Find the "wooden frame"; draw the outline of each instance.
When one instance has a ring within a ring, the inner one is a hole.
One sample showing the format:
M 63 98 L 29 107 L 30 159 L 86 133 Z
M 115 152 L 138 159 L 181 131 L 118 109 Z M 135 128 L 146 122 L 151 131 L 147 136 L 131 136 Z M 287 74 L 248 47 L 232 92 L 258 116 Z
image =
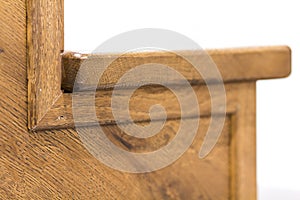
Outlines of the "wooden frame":
M 33 130 L 35 129 L 51 107 L 62 94 L 61 87 L 61 54 L 63 50 L 64 39 L 63 14 L 63 7 L 64 3 L 63 0 L 44 1 L 28 0 L 27 3 L 27 36 L 28 56 L 27 60 L 28 64 L 28 86 L 29 118 L 28 122 L 29 128 Z
M 45 1 L 40 1 L 28 0 L 27 12 L 28 18 L 27 24 L 28 30 L 27 34 L 28 56 L 28 95 L 29 99 L 28 126 L 30 130 L 44 130 L 56 128 L 69 128 L 74 127 L 72 116 L 71 101 L 71 95 L 62 92 L 62 88 L 67 91 L 71 91 L 78 69 L 88 55 L 74 56 L 74 53 L 67 53 L 62 56 L 64 39 L 63 22 L 63 0 Z M 244 81 L 254 81 L 259 79 L 278 78 L 289 76 L 290 70 L 290 49 L 287 47 L 276 47 L 248 48 L 216 50 L 209 50 L 207 51 L 218 67 L 225 83 Z M 192 67 L 181 58 L 174 54 L 161 52 L 153 53 L 133 53 L 122 57 L 110 67 L 106 73 L 119 73 L 115 77 L 121 76 L 123 72 L 128 70 L 133 66 L 130 64 L 126 64 L 120 67 L 120 63 L 130 63 L 139 64 L 153 62 L 157 61 L 173 67 L 184 75 L 192 83 L 200 84 L 204 82 L 195 71 L 187 70 Z M 99 82 L 99 88 L 104 87 L 112 87 L 117 82 L 116 78 Z M 97 59 L 107 59 L 104 55 Z M 100 92 L 97 96 L 101 96 L 106 95 Z M 113 55 L 106 55 L 110 57 Z
M 74 56 L 74 54 L 68 53 L 63 56 L 63 69 L 68 73 L 63 80 L 62 86 L 60 80 L 61 75 L 60 63 L 55 60 L 54 63 L 47 62 L 45 65 L 29 65 L 29 95 L 29 122 L 30 120 L 29 128 L 32 130 L 44 130 L 56 128 L 73 128 L 72 108 L 71 93 L 62 93 L 61 86 L 67 91 L 71 91 L 78 70 L 80 65 L 87 56 L 83 55 L 83 59 Z M 225 83 L 244 81 L 254 81 L 259 79 L 278 78 L 288 76 L 291 68 L 287 68 L 290 62 L 290 49 L 287 47 L 265 47 L 263 48 L 231 49 L 227 50 L 209 50 L 208 52 L 218 67 Z M 125 57 L 121 57 L 117 63 L 132 63 L 137 64 L 139 59 L 146 63 L 154 61 L 158 59 L 168 65 L 172 66 L 183 74 L 190 82 L 194 83 L 196 88 L 201 86 L 204 82 L 195 71 L 184 71 L 191 67 L 186 63 L 182 59 L 168 53 L 158 52 L 152 53 L 150 58 L 148 53 L 130 54 Z M 132 66 L 121 66 L 113 63 L 113 64 L 106 73 L 115 73 L 114 77 L 118 77 L 122 75 L 123 71 L 129 70 Z M 96 97 L 105 99 L 107 108 L 100 107 L 96 107 L 97 113 L 107 109 L 110 101 L 109 97 L 110 91 L 98 91 Z M 105 80 L 99 83 L 98 88 L 110 88 L 118 81 L 111 79 Z M 230 88 L 227 92 L 229 103 L 231 98 Z M 40 82 L 36 80 L 45 80 L 49 79 L 49 83 Z M 102 123 L 111 123 L 112 119 L 107 117 L 107 121 Z M 208 96 L 202 96 L 198 98 L 204 98 L 209 102 Z M 141 121 L 149 119 L 144 116 Z M 180 116 L 169 116 L 172 118 L 177 118 Z M 61 51 L 58 48 L 57 54 Z M 106 59 L 104 56 L 99 59 Z M 30 74 L 34 74 L 33 78 Z
M 50 131 L 54 129 L 62 129 L 73 128 L 71 93 L 63 93 L 62 88 L 67 91 L 71 91 L 75 77 L 80 65 L 84 61 L 86 54 L 79 57 L 70 52 L 62 55 L 63 49 L 63 0 L 26 0 L 27 16 L 27 29 L 24 26 L 22 30 L 27 30 L 27 51 L 28 105 L 28 128 L 32 131 Z M 231 117 L 232 129 L 230 148 L 231 191 L 230 199 L 255 199 L 256 195 L 255 122 L 255 81 L 261 79 L 288 77 L 291 70 L 291 50 L 286 46 L 281 47 L 273 47 L 215 50 L 208 50 L 209 54 L 217 65 L 223 77 L 227 94 L 227 115 Z M 193 85 L 198 95 L 199 103 L 203 116 L 210 116 L 210 107 L 209 95 L 203 84 L 203 80 L 190 71 L 185 71 L 189 66 L 181 59 L 169 53 L 156 52 L 151 54 L 147 53 L 131 54 L 120 58 L 119 62 L 111 66 L 107 73 L 121 73 L 119 63 L 131 63 L 135 60 L 141 63 L 158 60 L 174 67 L 183 73 Z M 102 99 L 104 106 L 96 106 L 97 112 L 109 110 L 110 90 L 98 90 L 96 96 L 96 101 Z M 113 124 L 114 120 L 109 112 L 99 120 L 101 124 Z M 100 82 L 98 89 L 112 87 L 118 79 Z M 166 90 L 158 87 L 153 89 L 160 90 L 160 94 L 154 97 L 158 99 L 167 98 L 171 94 Z M 135 116 L 140 122 L 149 120 L 146 112 L 141 112 Z M 179 113 L 173 112 L 168 119 L 174 119 L 178 118 Z M 121 68 L 125 71 L 133 66 L 124 64 Z M 72 138 L 70 144 L 76 146 L 76 140 Z M 135 96 L 132 101 L 139 101 L 139 97 Z M 99 59 L 106 59 L 105 55 L 101 55 Z M 26 52 L 17 52 L 24 56 Z M 190 118 L 195 117 L 192 112 Z M 84 125 L 90 123 L 86 121 Z M 19 14 L 24 17 L 23 13 Z

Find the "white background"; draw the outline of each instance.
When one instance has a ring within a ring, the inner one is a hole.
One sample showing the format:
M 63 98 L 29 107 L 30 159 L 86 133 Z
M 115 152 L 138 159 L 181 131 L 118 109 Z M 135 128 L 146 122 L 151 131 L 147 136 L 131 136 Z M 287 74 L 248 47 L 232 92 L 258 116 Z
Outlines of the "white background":
M 300 70 L 299 66 L 300 62 L 300 7 L 296 1 L 287 0 L 283 1 L 258 0 L 246 1 L 216 1 L 212 0 L 208 1 L 183 1 L 153 0 L 149 1 L 137 0 L 112 0 L 108 1 L 90 0 L 65 0 L 65 49 L 82 52 L 91 52 L 104 41 L 120 33 L 140 28 L 160 28 L 172 30 L 183 34 L 197 42 L 202 48 L 218 48 L 275 45 L 289 45 L 293 52 L 293 71 L 291 76 L 286 79 L 259 81 L 257 85 L 257 148 L 259 199 L 264 200 L 282 200 L 300 199 L 300 163 L 299 159 L 300 149 L 299 115 L 300 111 L 299 101 Z

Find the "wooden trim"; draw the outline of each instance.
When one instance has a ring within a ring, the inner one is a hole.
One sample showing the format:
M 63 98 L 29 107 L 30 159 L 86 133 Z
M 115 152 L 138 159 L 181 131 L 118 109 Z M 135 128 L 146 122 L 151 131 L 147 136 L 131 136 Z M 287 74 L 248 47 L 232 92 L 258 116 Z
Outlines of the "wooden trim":
M 130 108 L 131 116 L 135 122 L 145 122 L 150 121 L 149 114 L 148 112 L 151 105 L 158 103 L 162 105 L 166 110 L 168 119 L 177 119 L 182 118 L 179 105 L 175 96 L 171 91 L 163 87 L 155 87 L 151 86 L 151 93 L 149 93 L 149 88 L 142 88 L 131 97 L 131 104 Z M 72 94 L 67 93 L 62 95 L 47 113 L 36 128 L 35 130 L 42 130 L 62 128 L 74 128 L 72 109 Z M 101 125 L 114 124 L 116 123 L 111 111 L 111 98 L 112 90 L 101 90 L 96 92 L 95 97 L 95 109 L 99 120 L 96 124 L 100 123 Z M 198 99 L 198 104 L 201 112 L 200 113 L 201 116 L 211 116 L 211 98 L 206 86 L 202 85 L 195 85 L 193 88 Z M 236 109 L 235 104 L 236 97 L 235 93 L 239 91 L 239 84 L 226 84 L 227 108 L 227 113 L 234 113 Z M 89 97 L 90 93 L 82 92 L 83 99 L 82 103 L 82 112 L 89 113 L 93 111 L 88 98 L 84 98 L 85 94 Z M 192 118 L 199 117 L 199 116 L 192 107 L 188 115 L 183 118 Z M 95 122 L 90 122 L 87 120 L 83 119 L 79 126 L 95 125 Z M 152 120 L 160 120 L 163 115 L 157 112 L 157 115 L 152 118 Z M 182 88 L 178 91 L 187 96 L 192 94 L 187 94 L 185 88 Z M 215 98 L 219 98 L 217 94 Z M 138 102 L 142 102 L 142 105 Z M 150 105 L 148 107 L 144 105 Z
M 239 83 L 239 91 L 235 93 L 236 97 L 236 103 L 237 109 L 235 113 L 231 115 L 231 138 L 230 151 L 231 183 L 231 200 L 240 200 L 257 199 L 257 194 L 256 165 L 256 85 L 255 81 L 250 83 Z
M 63 0 L 44 1 L 32 0 L 27 0 L 27 17 L 28 75 L 28 105 L 29 109 L 28 113 L 29 119 L 28 125 L 31 130 L 49 129 L 63 127 L 73 127 L 70 106 L 71 108 L 71 98 L 70 94 L 62 94 L 61 85 L 65 90 L 72 91 L 73 84 L 81 63 L 86 60 L 87 55 L 77 56 L 73 53 L 67 53 L 61 56 L 63 48 Z M 285 46 L 279 46 L 277 47 L 266 47 L 214 50 L 208 50 L 208 53 L 216 64 L 222 75 L 224 82 L 251 81 L 260 79 L 285 77 L 289 75 L 291 70 L 291 50 Z M 109 74 L 115 73 L 113 77 L 107 76 L 107 79 L 101 79 L 98 89 L 113 87 L 121 75 L 133 67 L 145 63 L 160 63 L 172 66 L 193 83 L 198 84 L 203 83 L 203 79 L 199 75 L 185 60 L 175 54 L 162 52 L 152 52 L 150 53 L 134 53 L 123 55 L 110 66 L 106 73 Z M 54 123 L 54 117 L 69 116 L 66 123 Z M 120 55 L 97 55 L 95 59 L 105 59 Z M 61 83 L 62 72 L 61 65 L 61 59 L 63 59 L 64 78 Z M 194 54 L 188 51 L 184 54 Z
M 289 47 L 285 46 L 275 46 L 271 47 L 263 47 L 241 48 L 207 50 L 207 54 L 193 51 L 175 52 L 155 52 L 133 53 L 129 53 L 122 55 L 115 54 L 101 55 L 91 55 L 68 52 L 63 55 L 63 64 L 64 74 L 62 82 L 62 87 L 65 91 L 72 92 L 78 70 L 83 62 L 90 62 L 94 65 L 91 65 L 90 70 L 91 76 L 94 76 L 97 65 L 96 63 L 106 63 L 115 59 L 115 60 L 106 70 L 100 80 L 97 88 L 100 89 L 106 88 L 119 87 L 116 84 L 123 74 L 135 67 L 143 64 L 154 63 L 164 64 L 173 68 L 182 74 L 189 81 L 193 84 L 200 84 L 204 83 L 204 80 L 193 66 L 179 55 L 183 55 L 189 58 L 203 56 L 204 60 L 209 55 L 217 66 L 223 78 L 224 82 L 251 81 L 255 80 L 273 78 L 280 78 L 288 76 L 291 70 L 291 51 Z M 93 83 L 88 81 L 93 79 L 86 79 L 82 88 L 85 89 L 89 88 Z M 177 84 L 179 80 L 168 80 Z M 125 86 L 137 84 L 132 82 L 130 82 Z
M 64 31 L 63 17 L 63 0 L 55 0 L 51 1 L 27 0 L 27 41 L 28 51 L 27 55 L 28 69 L 28 126 L 31 131 L 74 127 L 72 112 L 72 103 L 71 94 L 66 93 L 62 93 L 61 86 L 67 91 L 72 91 L 74 81 L 77 73 L 82 62 L 86 60 L 87 55 L 83 55 L 79 56 L 73 53 L 66 53 L 62 55 L 64 39 L 63 35 Z M 213 50 L 207 51 L 217 66 L 223 78 L 224 82 L 254 81 L 259 79 L 287 77 L 291 70 L 291 52 L 288 46 L 278 46 L 276 47 L 265 47 Z M 178 71 L 183 75 L 194 85 L 200 85 L 204 83 L 203 79 L 189 63 L 181 57 L 173 53 L 159 52 L 146 53 L 133 53 L 122 55 L 111 54 L 107 55 L 93 55 L 91 59 L 96 59 L 102 61 L 120 56 L 117 60 L 111 64 L 104 74 L 98 86 L 98 89 L 105 89 L 114 87 L 120 77 L 127 71 L 136 66 L 147 63 L 158 63 L 167 65 L 172 67 Z M 96 112 L 100 112 L 104 110 L 109 110 L 109 105 L 110 99 L 109 95 L 110 91 L 98 91 L 96 100 L 106 102 L 104 106 L 102 105 L 96 106 Z M 104 118 L 100 119 L 100 123 L 115 123 L 110 114 Z M 147 110 L 139 116 L 139 121 L 145 121 L 149 120 Z M 170 118 L 176 118 L 180 117 L 178 111 L 172 108 Z M 154 98 L 161 99 L 161 95 L 168 99 L 169 93 L 165 91 L 159 94 Z M 203 100 L 208 105 L 209 96 L 202 94 L 198 98 Z M 210 115 L 208 107 L 204 106 L 202 110 L 202 115 Z M 188 56 L 193 56 L 195 52 L 191 51 L 187 51 L 179 53 Z M 195 86 L 196 90 L 204 90 L 205 87 Z M 230 94 L 228 94 L 228 101 L 231 100 Z M 231 108 L 227 112 L 231 112 L 235 109 Z M 192 113 L 189 117 L 195 117 Z M 200 106 L 204 103 L 199 101 Z M 129 85 L 134 85 L 134 83 L 129 83 Z M 89 124 L 89 122 L 84 122 L 84 124 Z
M 289 47 L 270 47 L 239 49 L 217 50 L 209 50 L 208 52 L 218 67 L 223 77 L 225 83 L 247 81 L 254 81 L 260 79 L 285 77 L 289 75 L 291 68 L 291 53 Z M 63 128 L 70 128 L 74 127 L 72 112 L 72 105 L 71 94 L 66 93 L 61 96 L 61 90 L 59 84 L 55 83 L 55 78 L 57 77 L 56 81 L 60 82 L 61 73 L 60 69 L 53 67 L 57 70 L 50 70 L 52 66 L 57 66 L 58 62 L 55 61 L 52 65 L 48 64 L 42 65 L 34 65 L 34 70 L 29 72 L 30 75 L 34 74 L 35 80 L 30 76 L 29 88 L 33 88 L 29 92 L 29 106 L 31 109 L 29 114 L 31 121 L 30 128 L 33 130 L 41 130 Z M 201 85 L 204 81 L 194 69 L 180 58 L 172 53 L 154 52 L 150 53 L 138 53 L 121 56 L 117 61 L 113 63 L 105 73 L 98 86 L 98 89 L 111 88 L 118 80 L 123 73 L 135 66 L 142 63 L 159 62 L 172 66 L 186 77 L 195 85 Z M 67 90 L 71 89 L 77 72 L 81 64 L 85 59 L 86 55 L 79 58 L 72 53 L 68 53 L 63 55 L 63 67 L 66 75 L 62 84 Z M 99 91 L 96 96 L 98 101 L 106 102 L 106 106 L 102 108 L 96 106 L 96 114 L 108 108 L 110 100 L 109 91 Z M 106 59 L 110 55 L 97 55 L 95 59 Z M 99 123 L 113 123 L 113 119 L 109 117 L 103 121 Z M 140 118 L 141 122 L 149 119 L 146 116 Z M 201 99 L 210 97 L 205 95 L 197 97 Z M 171 117 L 176 119 L 180 115 L 176 115 Z M 44 88 L 41 92 L 36 88 Z M 112 72 L 115 76 L 109 76 Z M 38 83 L 37 80 L 44 80 Z M 135 83 L 128 83 L 129 86 Z M 45 83 L 48 79 L 50 83 Z M 160 98 L 158 94 L 156 98 Z M 44 75 L 50 73 L 50 75 Z M 83 124 L 89 124 L 88 122 Z
M 62 93 L 61 90 L 61 53 L 63 50 L 63 40 L 64 36 L 63 25 L 63 0 L 27 0 L 27 41 L 28 51 L 27 55 L 28 69 L 28 114 L 29 116 L 28 125 L 30 129 L 35 129 L 40 121 L 46 114 Z

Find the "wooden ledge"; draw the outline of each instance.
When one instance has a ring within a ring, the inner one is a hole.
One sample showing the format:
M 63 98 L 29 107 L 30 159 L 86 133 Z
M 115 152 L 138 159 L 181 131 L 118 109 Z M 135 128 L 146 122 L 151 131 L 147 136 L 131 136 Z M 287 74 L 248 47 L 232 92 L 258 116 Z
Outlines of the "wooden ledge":
M 114 54 L 106 55 L 96 55 L 89 58 L 89 55 L 74 53 L 63 53 L 62 58 L 63 67 L 62 74 L 62 88 L 66 91 L 72 91 L 76 75 L 82 63 L 89 59 L 95 59 L 92 61 L 102 62 L 106 59 L 117 58 L 104 73 L 98 85 L 98 90 L 95 95 L 95 107 L 87 106 L 83 106 L 82 112 L 91 112 L 94 107 L 98 118 L 96 124 L 107 125 L 115 123 L 111 110 L 111 96 L 112 90 L 106 90 L 115 86 L 117 82 L 125 72 L 139 65 L 150 63 L 161 63 L 172 67 L 183 75 L 192 83 L 198 99 L 202 117 L 211 115 L 211 98 L 202 78 L 190 63 L 174 53 L 158 52 L 146 52 L 144 53 L 133 53 L 121 55 Z M 278 78 L 289 76 L 291 69 L 291 50 L 285 46 L 277 46 L 275 47 L 265 47 L 213 50 L 207 51 L 217 66 L 225 83 L 227 103 L 227 114 L 234 113 L 238 104 L 235 99 L 235 94 L 239 93 L 239 86 L 244 82 L 254 82 L 259 79 Z M 131 112 L 135 122 L 146 122 L 150 120 L 147 106 L 139 106 L 139 102 L 147 102 L 148 106 L 158 103 L 162 104 L 166 108 L 168 120 L 173 119 L 177 119 L 181 117 L 180 108 L 172 105 L 176 105 L 176 97 L 169 90 L 152 86 L 151 89 L 141 89 L 138 95 L 132 97 L 130 101 L 135 102 L 131 108 Z M 53 102 L 42 117 L 35 125 L 29 128 L 34 131 L 41 130 L 69 128 L 74 128 L 74 122 L 72 108 L 72 93 L 62 93 Z M 84 119 L 80 125 L 85 126 L 94 125 L 95 123 Z M 199 117 L 192 110 L 187 118 Z M 183 54 L 189 55 L 193 55 L 193 51 L 187 51 Z M 161 120 L 158 114 L 153 120 Z M 125 85 L 134 85 L 135 83 L 129 83 Z M 91 69 L 91 76 L 95 73 Z M 181 93 L 185 92 L 183 87 Z M 87 100 L 83 104 L 88 104 Z M 141 110 L 142 107 L 147 109 Z M 84 97 L 84 90 L 82 94 Z
M 69 53 L 61 54 L 64 50 L 64 30 L 63 26 L 64 18 L 63 12 L 64 8 L 63 0 L 42 1 L 32 0 L 27 0 L 27 51 L 28 99 L 28 129 L 33 130 L 60 128 L 69 128 L 74 126 L 72 119 L 72 108 L 71 95 L 62 91 L 69 92 L 73 91 L 73 85 L 81 63 L 88 59 L 88 55 Z M 240 82 L 236 85 L 241 85 L 241 82 L 254 82 L 259 79 L 278 78 L 285 77 L 289 75 L 291 71 L 291 50 L 285 46 L 277 46 L 275 47 L 264 47 L 210 50 L 207 51 L 219 70 L 226 85 L 232 82 Z M 133 53 L 122 55 L 122 56 L 109 54 L 92 56 L 92 59 L 103 61 L 113 58 L 117 58 L 103 74 L 97 87 L 100 91 L 97 91 L 96 97 L 105 98 L 108 103 L 110 98 L 106 96 L 105 91 L 101 90 L 114 87 L 119 79 L 126 72 L 136 66 L 148 63 L 158 63 L 166 65 L 175 69 L 196 87 L 203 87 L 204 81 L 192 65 L 175 53 L 157 52 L 148 52 L 146 53 Z M 189 56 L 195 56 L 193 51 L 182 52 Z M 227 91 L 227 100 L 231 99 L 230 98 L 231 85 Z M 113 120 L 108 117 L 105 119 L 99 119 L 104 123 Z M 96 113 L 104 109 L 102 105 L 97 106 Z M 199 99 L 209 97 L 200 93 Z M 88 79 L 83 84 L 88 86 L 91 84 Z M 171 98 L 164 90 L 164 98 Z M 146 114 L 138 120 L 147 120 Z M 207 110 L 206 114 L 210 114 L 210 110 Z M 173 115 L 169 117 L 178 117 L 178 115 Z M 93 76 L 93 69 L 91 69 L 91 73 Z M 126 85 L 135 84 L 134 82 Z M 177 79 L 172 81 L 176 83 Z M 108 104 L 103 106 L 107 108 Z
M 224 82 L 250 81 L 262 79 L 279 78 L 285 77 L 289 75 L 291 71 L 291 51 L 289 47 L 285 46 L 274 46 L 272 47 L 236 48 L 235 49 L 207 50 L 207 54 L 200 53 L 193 51 L 186 51 L 177 53 L 163 52 L 153 52 L 129 53 L 122 55 L 115 54 L 99 55 L 92 55 L 69 52 L 63 54 L 62 62 L 63 68 L 62 89 L 68 92 L 71 92 L 79 69 L 82 63 L 92 60 L 101 63 L 105 62 L 107 60 L 114 60 L 110 66 L 106 70 L 100 80 L 97 87 L 99 89 L 118 87 L 116 84 L 121 77 L 128 71 L 133 68 L 143 64 L 154 63 L 164 64 L 173 68 L 182 74 L 191 84 L 203 84 L 204 80 L 199 74 L 193 66 L 179 55 L 183 55 L 190 58 L 196 55 L 205 57 L 208 54 L 212 59 L 218 68 L 222 76 Z M 84 83 L 88 89 L 91 84 L 90 79 L 86 79 Z M 95 75 L 93 67 L 95 66 L 91 66 L 91 76 Z M 134 85 L 135 83 L 128 82 L 126 85 Z M 179 81 L 173 80 L 174 84 Z

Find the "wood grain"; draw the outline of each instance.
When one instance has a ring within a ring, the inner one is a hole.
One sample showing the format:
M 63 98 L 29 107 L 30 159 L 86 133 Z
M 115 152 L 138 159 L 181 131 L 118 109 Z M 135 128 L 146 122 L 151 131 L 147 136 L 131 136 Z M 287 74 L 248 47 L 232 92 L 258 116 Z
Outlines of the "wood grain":
M 145 122 L 150 121 L 149 112 L 150 107 L 157 104 L 161 105 L 166 111 L 168 120 L 169 119 L 192 118 L 199 117 L 197 113 L 196 108 L 190 107 L 190 110 L 185 111 L 187 113 L 184 117 L 181 112 L 180 105 L 174 93 L 173 93 L 167 88 L 159 86 L 149 86 L 138 89 L 130 99 L 130 113 L 134 122 Z M 80 117 L 80 122 L 77 122 L 77 126 L 87 126 L 98 125 L 98 122 L 103 125 L 108 124 L 115 124 L 115 120 L 112 114 L 111 102 L 112 90 L 101 90 L 94 93 L 90 93 L 82 92 L 80 107 L 78 105 L 79 112 L 85 113 L 84 117 Z M 74 128 L 72 94 L 66 93 L 60 97 L 60 98 L 52 107 L 34 130 L 35 131 L 42 130 L 66 128 Z M 193 88 L 195 92 L 200 110 L 200 116 L 206 116 L 211 116 L 211 103 L 212 99 L 206 86 L 202 85 L 195 85 Z M 240 89 L 238 83 L 225 84 L 226 92 L 226 98 L 227 114 L 235 113 L 236 109 L 236 94 Z M 183 87 L 178 90 L 181 95 L 192 98 L 193 96 Z M 159 120 L 163 119 L 163 113 L 156 113 L 151 120 Z M 94 107 L 99 121 L 89 121 L 93 115 Z M 221 102 L 222 98 L 221 93 L 215 96 L 216 102 Z M 90 99 L 91 95 L 95 95 L 95 104 L 91 104 Z M 126 98 L 127 96 L 122 97 Z
M 256 83 L 240 83 L 240 90 L 236 94 L 237 102 L 239 102 L 237 105 L 237 110 L 233 116 L 232 114 L 231 139 L 231 146 L 230 144 L 232 158 L 230 163 L 231 167 L 231 180 L 232 198 L 233 200 L 256 199 L 257 195 L 256 180 Z
M 187 61 L 181 55 L 192 60 L 196 58 L 200 60 L 204 60 L 206 64 L 211 65 L 206 59 L 208 54 L 216 65 L 222 76 L 224 82 L 252 81 L 255 80 L 273 78 L 279 78 L 288 76 L 291 70 L 291 53 L 289 47 L 283 46 L 275 46 L 271 47 L 261 47 L 245 48 L 221 49 L 207 50 L 207 53 L 199 51 L 167 52 L 150 52 L 119 54 L 109 54 L 105 55 L 93 54 L 92 55 L 68 52 L 63 55 L 63 63 L 64 75 L 62 81 L 62 88 L 66 91 L 72 91 L 76 76 L 80 67 L 84 63 L 90 71 L 88 78 L 84 79 L 80 79 L 82 90 L 88 89 L 95 84 L 93 77 L 100 80 L 97 86 L 98 89 L 117 87 L 126 87 L 137 84 L 134 82 L 126 82 L 121 85 L 116 84 L 123 75 L 131 69 L 140 65 L 151 63 L 157 63 L 169 66 L 176 70 L 193 84 L 202 84 L 206 81 L 210 82 L 211 80 L 204 80 L 193 66 Z M 113 61 L 109 66 L 101 77 L 95 77 L 98 68 L 105 63 L 109 63 Z M 178 84 L 180 80 L 173 80 L 169 78 L 168 83 Z
M 220 50 L 220 54 L 216 52 L 216 61 L 221 63 L 220 68 L 225 80 L 233 83 L 226 83 L 227 99 L 227 116 L 221 137 L 212 152 L 203 160 L 198 159 L 198 153 L 210 121 L 210 104 L 206 86 L 194 84 L 199 100 L 199 104 L 203 112 L 198 133 L 192 145 L 182 157 L 170 166 L 156 172 L 141 174 L 129 174 L 110 169 L 93 157 L 85 148 L 76 130 L 70 128 L 66 129 L 29 132 L 27 128 L 40 124 L 46 128 L 57 126 L 72 126 L 71 95 L 66 93 L 60 96 L 60 56 L 58 52 L 63 49 L 62 44 L 62 1 L 54 0 L 1 0 L 0 8 L 0 91 L 0 199 L 208 199 L 226 199 L 249 200 L 256 199 L 255 106 L 255 79 L 282 77 L 290 73 L 290 50 L 286 47 L 273 47 L 242 50 L 238 54 L 236 49 L 228 50 Z M 163 146 L 172 140 L 179 126 L 177 104 L 173 94 L 164 88 L 151 86 L 139 89 L 132 99 L 132 115 L 141 126 L 148 123 L 148 104 L 160 102 L 167 108 L 169 119 L 160 133 L 156 136 L 145 140 L 130 137 L 113 124 L 102 126 L 107 136 L 118 146 L 128 151 L 137 152 L 153 151 Z M 109 111 L 110 90 L 102 90 L 97 92 L 98 111 L 108 111 L 102 120 L 103 124 L 114 121 Z M 152 58 L 145 57 L 145 60 L 160 60 L 161 53 L 154 53 Z M 123 63 L 122 58 L 116 66 L 131 67 L 133 63 Z M 54 120 L 60 118 L 68 122 L 54 125 Z M 87 132 L 95 127 L 80 127 Z M 162 61 L 171 62 L 169 58 L 162 57 Z M 115 82 L 113 78 L 111 82 L 106 82 L 106 87 Z M 138 106 L 143 99 L 145 106 Z M 115 70 L 117 77 L 122 74 Z M 142 54 L 138 54 L 138 60 L 141 59 Z M 140 98 L 148 95 L 152 98 Z M 187 118 L 184 120 L 193 120 L 196 118 Z M 140 117 L 146 122 L 139 122 Z M 75 59 L 74 63 L 82 62 Z M 31 115 L 27 119 L 28 111 Z
M 118 80 L 129 70 L 139 65 L 150 63 L 157 63 L 164 64 L 173 68 L 183 75 L 190 81 L 192 85 L 203 85 L 204 80 L 189 62 L 174 53 L 166 52 L 148 52 L 146 53 L 133 53 L 121 55 L 94 55 L 90 56 L 71 53 L 67 53 L 63 55 L 63 62 L 64 76 L 62 86 L 66 91 L 72 90 L 76 75 L 81 65 L 87 62 L 91 63 L 88 68 L 90 75 L 85 78 L 80 80 L 81 84 L 80 89 L 84 91 L 93 88 L 94 80 L 99 79 L 95 76 L 99 67 L 98 64 L 109 63 L 110 60 L 115 60 L 104 73 L 99 82 L 97 88 L 100 90 L 113 88 L 116 89 L 123 89 L 134 86 L 138 83 L 134 82 L 126 82 L 121 85 L 117 85 Z M 267 47 L 240 49 L 208 50 L 208 53 L 217 65 L 220 72 L 225 83 L 244 81 L 254 81 L 258 79 L 262 79 L 287 76 L 290 72 L 291 68 L 291 53 L 289 48 L 285 46 L 280 46 L 276 47 Z M 40 122 L 33 130 L 41 130 L 49 128 L 63 128 L 74 127 L 71 108 L 71 96 L 65 93 L 53 106 L 49 108 L 49 111 Z M 100 98 L 105 98 L 111 94 L 105 91 L 100 91 L 96 97 L 98 102 L 102 101 L 110 103 L 110 99 L 106 101 Z M 96 106 L 96 113 L 102 113 L 107 110 L 109 103 L 104 106 Z M 158 95 L 153 99 L 175 99 L 171 96 L 164 93 Z M 185 55 L 190 58 L 196 54 L 192 51 L 180 52 L 180 55 Z M 106 122 L 100 119 L 100 123 L 113 123 L 112 118 L 108 116 Z M 168 84 L 180 84 L 178 80 L 174 80 L 170 79 Z M 145 121 L 149 117 L 139 116 L 140 121 Z M 178 113 L 170 118 L 177 118 L 181 116 Z M 207 110 L 209 103 L 207 106 L 203 106 L 207 115 Z M 209 99 L 211 96 L 206 95 L 197 98 L 205 97 Z M 85 125 L 90 123 L 87 121 L 83 120 Z M 195 117 L 192 113 L 189 117 Z M 205 80 L 210 84 L 209 80 Z M 149 115 L 145 111 L 144 114 Z M 135 102 L 140 102 L 140 99 Z M 87 105 L 87 102 L 82 103 Z
M 100 90 L 113 88 L 118 89 L 123 89 L 134 86 L 138 83 L 129 81 L 118 86 L 117 81 L 129 70 L 138 65 L 149 63 L 157 63 L 164 64 L 173 68 L 183 75 L 186 79 L 190 81 L 192 85 L 202 85 L 204 80 L 190 63 L 174 53 L 158 52 L 152 52 L 150 53 L 132 53 L 123 55 L 119 57 L 121 55 L 94 55 L 90 56 L 71 53 L 67 53 L 63 55 L 63 78 L 62 87 L 67 91 L 72 90 L 75 78 L 81 64 L 88 62 L 89 64 L 88 72 L 90 75 L 80 80 L 80 89 L 84 91 L 93 88 L 94 82 L 99 79 L 95 75 L 103 63 L 108 63 L 115 58 L 117 58 L 104 73 L 97 86 Z M 209 50 L 208 53 L 217 65 L 225 83 L 230 82 L 238 82 L 239 80 L 248 81 L 253 81 L 260 79 L 279 77 L 285 77 L 290 73 L 291 55 L 290 49 L 284 45 L 277 47 L 268 47 L 241 49 Z M 37 109 L 39 105 L 46 106 L 44 110 L 43 115 L 35 125 L 30 127 L 31 130 L 39 130 L 63 128 L 68 128 L 73 127 L 71 106 L 72 102 L 69 94 L 64 94 L 57 97 L 53 100 L 45 99 L 52 103 L 47 105 L 42 101 L 36 103 L 33 110 Z M 180 52 L 181 55 L 185 55 L 190 58 L 195 57 L 195 52 L 192 51 Z M 167 84 L 182 84 L 177 80 L 168 78 Z M 202 54 L 196 53 L 197 59 L 201 59 L 201 54 L 206 59 L 206 54 L 202 52 Z M 36 97 L 46 98 L 42 94 L 36 93 Z M 36 120 L 30 113 L 30 121 Z M 54 89 L 51 85 L 44 85 L 52 90 Z M 32 100 L 29 94 L 29 105 L 31 105 Z M 208 79 L 206 83 L 213 84 Z M 40 74 L 39 69 L 34 72 Z M 140 121 L 145 121 L 143 116 Z M 56 91 L 60 94 L 60 88 Z M 29 80 L 29 89 L 31 87 Z M 87 121 L 85 124 L 91 123 Z M 101 101 L 99 98 L 97 101 Z
M 48 110 L 62 93 L 61 90 L 61 54 L 63 50 L 63 39 L 64 35 L 63 28 L 63 0 L 27 0 L 27 27 L 28 63 L 28 86 L 29 104 L 28 102 L 29 110 L 29 122 L 28 124 L 29 128 L 34 128 L 48 111 Z
M 231 173 L 229 164 L 231 157 L 229 145 L 230 143 L 230 129 L 231 125 L 230 118 L 227 118 L 222 134 L 216 146 L 209 156 L 204 159 L 199 159 L 198 155 L 201 144 L 202 145 L 204 137 L 210 122 L 210 118 L 203 118 L 199 127 L 199 131 L 193 143 L 184 155 L 173 164 L 161 170 L 152 173 L 137 175 L 139 184 L 138 184 L 144 194 L 144 199 L 227 199 L 231 199 L 230 180 Z M 131 138 L 117 129 L 113 126 L 105 126 L 105 130 L 107 134 L 112 136 L 111 139 L 116 144 L 128 151 L 133 152 L 146 152 L 156 150 L 168 143 L 176 133 L 179 127 L 178 121 L 171 120 L 167 122 L 163 130 L 153 138 L 147 139 L 148 140 Z

